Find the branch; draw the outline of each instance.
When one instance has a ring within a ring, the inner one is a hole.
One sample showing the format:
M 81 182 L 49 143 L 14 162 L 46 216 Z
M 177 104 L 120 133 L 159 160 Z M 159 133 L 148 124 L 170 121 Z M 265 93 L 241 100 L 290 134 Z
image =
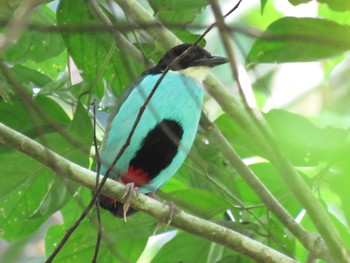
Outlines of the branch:
M 220 149 L 227 149 L 225 156 L 230 160 L 233 167 L 239 172 L 252 188 L 271 210 L 287 228 L 304 246 L 315 254 L 324 259 L 326 252 L 322 249 L 326 245 L 316 235 L 308 233 L 295 222 L 294 220 L 266 188 L 256 177 L 245 164 L 240 163 L 237 159 L 238 155 L 234 151 L 231 146 Z M 214 75 L 210 74 L 205 81 L 206 87 L 208 92 L 219 104 L 226 113 L 247 132 L 256 143 L 270 156 L 274 156 L 273 150 L 266 143 L 264 136 L 252 120 L 247 112 L 242 108 L 240 103 L 224 88 Z M 142 6 L 133 0 L 114 0 L 123 10 L 125 14 L 139 26 L 146 24 L 154 24 L 159 22 L 145 11 Z M 160 26 L 157 30 L 150 30 L 149 32 L 155 40 L 161 42 L 165 48 L 169 48 L 179 41 L 174 41 L 174 36 L 169 30 Z M 218 132 L 213 133 L 215 140 L 223 146 L 225 145 L 225 138 Z M 280 170 L 281 173 L 285 172 Z
M 305 208 L 313 223 L 324 240 L 327 245 L 332 256 L 341 262 L 349 262 L 349 258 L 350 256 L 347 248 L 343 242 L 337 229 L 327 212 L 313 194 L 308 186 L 301 178 L 289 161 L 284 155 L 275 139 L 272 131 L 260 113 L 251 108 L 244 93 L 237 67 L 237 63 L 234 56 L 233 48 L 234 44 L 231 38 L 230 33 L 226 26 L 224 19 L 219 6 L 216 0 L 211 0 L 211 6 L 217 22 L 221 38 L 231 62 L 232 75 L 238 84 L 239 89 L 247 111 L 255 124 L 255 127 L 259 129 L 264 138 L 262 142 L 270 154 L 270 160 L 275 166 L 286 184 L 291 190 L 294 195 Z M 252 87 L 247 87 L 246 91 L 251 91 Z
M 0 37 L 0 54 L 4 53 L 6 49 L 10 47 L 20 36 L 23 29 L 25 29 L 29 18 L 33 10 L 38 6 L 44 2 L 41 0 L 31 0 L 27 1 L 23 1 L 18 7 L 13 14 L 12 18 L 8 22 L 4 31 Z
M 260 262 L 296 262 L 296 261 L 258 242 L 227 228 L 191 215 L 182 211 L 175 215 L 171 223 L 175 227 L 209 240 L 220 244 L 226 247 L 237 251 Z M 0 124 L 0 143 L 16 149 L 29 156 L 51 169 L 59 175 L 74 181 L 93 190 L 96 182 L 96 173 L 71 162 L 34 141 L 1 123 Z M 140 194 L 134 196 L 131 200 L 131 205 L 138 210 L 140 210 L 156 218 L 162 222 L 166 222 L 169 215 L 169 207 L 164 205 L 157 201 L 144 195 Z M 122 201 L 122 197 L 125 192 L 125 186 L 112 180 L 108 179 L 101 193 Z
M 177 45 L 181 44 L 181 42 L 171 31 L 167 29 L 157 20 L 146 11 L 137 1 L 133 0 L 114 0 L 120 7 L 128 18 L 139 26 L 147 24 L 155 24 L 160 26 L 146 32 L 151 35 L 155 42 L 161 43 L 165 49 L 169 49 Z
M 324 259 L 328 257 L 328 252 L 325 244 L 318 234 L 310 233 L 305 230 L 302 226 L 300 226 L 288 212 L 272 194 L 254 173 L 254 172 L 247 167 L 238 154 L 231 146 L 224 136 L 215 124 L 211 123 L 206 117 L 202 116 L 201 124 L 209 133 L 215 144 L 221 151 L 228 161 L 249 185 L 264 203 L 268 209 L 272 211 L 281 222 L 307 249 L 319 258 L 323 258 Z

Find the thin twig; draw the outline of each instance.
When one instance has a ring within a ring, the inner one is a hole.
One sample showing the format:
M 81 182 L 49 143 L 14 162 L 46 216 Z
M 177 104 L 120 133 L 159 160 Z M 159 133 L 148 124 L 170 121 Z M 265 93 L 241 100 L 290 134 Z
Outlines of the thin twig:
M 318 235 L 309 233 L 297 223 L 294 219 L 288 212 L 272 194 L 261 181 L 244 163 L 240 157 L 227 140 L 215 124 L 210 122 L 207 118 L 202 118 L 202 127 L 208 131 L 212 138 L 215 145 L 220 148 L 222 153 L 234 168 L 250 186 L 250 187 L 259 197 L 265 204 L 267 208 L 273 212 L 274 214 L 293 235 L 310 251 L 314 251 L 321 258 L 325 258 L 327 253 L 327 249 L 323 243 L 322 247 L 322 240 L 320 243 L 320 238 Z
M 20 36 L 23 29 L 27 27 L 28 20 L 34 9 L 44 1 L 41 0 L 30 0 L 26 1 L 22 1 L 18 7 L 13 14 L 10 20 L 7 21 L 6 26 L 4 30 L 0 36 L 0 55 L 5 52 L 7 48 L 8 48 L 14 43 L 15 43 Z
M 93 137 L 95 153 L 96 165 L 96 186 L 94 192 L 95 193 L 97 188 L 99 184 L 100 171 L 101 165 L 100 156 L 99 152 L 97 139 L 96 134 L 96 100 L 94 100 L 93 105 Z M 96 213 L 98 225 L 98 230 L 94 254 L 92 261 L 93 263 L 97 262 L 97 259 L 100 245 L 101 239 L 103 232 L 101 218 L 99 200 L 99 196 L 97 196 L 95 204 L 96 209 Z
M 178 57 L 168 65 L 159 78 L 144 103 L 141 107 L 129 134 L 125 142 L 118 153 L 114 160 L 111 164 L 107 170 L 95 192 L 93 197 L 88 205 L 81 215 L 73 225 L 67 231 L 65 235 L 52 253 L 45 262 L 51 262 L 62 248 L 72 234 L 86 216 L 93 206 L 110 174 L 121 157 L 125 151 L 129 146 L 133 135 L 140 120 L 146 108 L 157 89 L 160 84 L 171 67 L 175 64 L 181 59 L 194 49 L 194 48 L 214 26 L 214 23 L 194 42 L 195 43 L 191 46 Z M 227 15 L 231 14 L 235 10 L 237 9 L 241 1 L 239 1 L 237 5 L 228 12 Z
M 329 216 L 319 201 L 314 196 L 309 188 L 296 171 L 283 153 L 275 139 L 273 133 L 260 112 L 256 111 L 250 107 L 247 101 L 243 89 L 240 93 L 245 104 L 247 112 L 253 121 L 255 126 L 260 132 L 263 137 L 264 148 L 269 151 L 269 157 L 272 163 L 274 164 L 287 185 L 299 201 L 306 209 L 313 223 L 316 227 L 324 240 L 332 256 L 337 258 L 340 262 L 349 262 L 350 255 L 337 230 Z M 232 61 L 232 72 L 241 90 L 242 88 L 232 48 L 232 42 L 229 35 L 219 6 L 216 0 L 211 0 L 211 4 L 216 20 L 218 23 L 220 34 L 226 50 Z

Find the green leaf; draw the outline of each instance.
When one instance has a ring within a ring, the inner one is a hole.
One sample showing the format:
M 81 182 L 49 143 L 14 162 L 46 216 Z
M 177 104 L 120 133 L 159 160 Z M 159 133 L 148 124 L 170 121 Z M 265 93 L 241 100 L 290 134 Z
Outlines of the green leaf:
M 329 8 L 335 11 L 343 12 L 346 11 L 350 10 L 350 2 L 346 0 L 318 0 L 318 2 L 327 4 Z
M 332 161 L 336 155 L 342 154 L 346 140 L 347 134 L 346 130 L 338 129 L 332 127 L 320 128 L 314 125 L 303 116 L 291 113 L 281 110 L 273 110 L 265 114 L 265 118 L 276 135 L 284 150 L 289 156 L 293 163 L 300 166 L 312 166 L 316 165 L 321 161 L 327 160 Z
M 92 88 L 98 87 L 95 91 L 96 95 L 101 99 L 105 88 L 110 87 L 119 96 L 126 86 L 137 76 L 142 72 L 142 68 L 139 62 L 128 56 L 128 52 L 116 48 L 114 40 L 110 34 L 102 32 L 77 32 L 73 34 L 63 34 L 64 41 L 67 47 L 68 53 L 73 59 L 78 68 L 82 71 L 82 76 L 86 82 L 90 84 Z M 85 1 L 79 0 L 72 1 L 68 0 L 64 0 L 59 3 L 57 14 L 57 20 L 59 25 L 70 25 L 74 26 L 81 25 L 92 25 L 90 26 L 102 25 L 90 12 Z
M 347 246 L 350 246 L 350 237 L 348 224 L 345 223 L 341 221 L 339 216 L 331 214 L 330 215 L 330 216 L 335 225 L 339 232 L 342 240 Z
M 332 10 L 329 6 L 324 4 L 320 4 L 318 8 L 318 16 L 330 20 L 332 20 L 338 23 L 343 24 L 348 24 L 349 26 L 350 20 L 350 12 L 345 12 L 343 11 L 347 9 L 338 10 L 340 11 L 338 13 L 336 10 Z M 349 5 L 350 3 L 349 1 L 341 1 L 343 5 Z M 328 2 L 330 5 L 337 2 L 337 1 L 330 1 Z
M 3 227 L 1 237 L 11 240 L 22 238 L 31 234 L 50 216 L 64 205 L 71 196 L 66 187 L 66 183 L 53 172 L 41 164 L 36 162 L 29 157 L 19 152 L 10 150 L 1 145 L 0 158 L 0 164 L 2 168 L 2 175 L 0 178 L 0 197 L 3 204 L 0 216 L 0 223 Z M 77 146 L 70 143 L 61 135 L 56 132 L 54 128 L 31 109 L 27 108 L 17 100 L 13 104 L 5 103 L 0 103 L 1 115 L 1 121 L 5 124 L 38 139 L 40 143 L 44 144 L 50 149 L 80 165 L 87 167 L 89 162 L 89 158 L 88 154 L 83 154 Z M 32 102 L 54 123 L 63 127 L 68 127 L 70 120 L 62 109 L 56 102 L 43 96 L 37 96 Z M 70 188 L 74 189 L 75 185 L 70 182 Z M 81 127 L 87 131 L 89 130 L 88 126 Z
M 164 246 L 152 261 L 157 263 L 180 262 L 207 262 L 208 255 L 210 248 L 211 242 L 207 240 L 185 233 L 179 232 L 173 239 L 166 244 Z
M 34 31 L 26 30 L 22 34 L 19 40 L 11 47 L 4 54 L 3 58 L 9 62 L 20 62 L 22 63 L 28 60 L 31 60 L 37 62 L 41 62 L 49 58 L 55 57 L 62 53 L 64 49 L 64 45 L 62 40 L 60 36 L 56 33 Z M 43 6 L 35 11 L 31 17 L 31 22 L 42 25 L 53 25 L 56 23 L 54 15 L 50 8 Z
M 42 87 L 46 85 L 52 81 L 49 77 L 37 71 L 24 66 L 19 64 L 16 64 L 11 70 L 16 80 L 23 84 L 24 83 L 31 84 L 35 84 L 32 86 Z
M 237 175 L 236 171 L 229 165 L 226 159 L 211 137 L 211 133 L 209 132 L 204 134 L 198 132 L 195 141 L 195 145 L 191 148 L 190 156 L 194 156 L 196 161 L 187 158 L 185 165 L 181 168 L 180 172 L 187 182 L 191 187 L 204 189 L 222 194 L 222 191 L 218 191 L 218 187 L 213 184 L 208 178 L 208 176 L 217 179 L 233 192 L 237 194 L 239 193 L 234 180 Z
M 267 245 L 270 247 L 280 251 L 284 254 L 293 257 L 293 256 L 295 252 L 295 239 L 288 231 L 284 225 L 280 223 L 280 221 L 273 219 L 270 218 L 269 225 L 269 235 Z M 275 241 L 278 240 L 277 242 Z
M 19 64 L 15 64 L 14 66 L 10 68 L 11 73 L 17 82 L 21 83 L 24 88 L 29 94 L 33 94 L 33 88 L 40 88 L 45 85 L 53 81 L 49 77 L 37 71 L 25 66 Z M 14 96 L 15 92 L 13 88 L 13 84 L 9 82 L 9 81 L 2 71 L 0 71 L 0 97 L 3 97 L 4 101 L 9 103 Z M 18 100 L 15 97 L 14 100 Z
M 261 14 L 265 13 L 264 12 L 264 10 L 268 0 L 260 0 L 261 10 Z
M 21 101 L 15 99 L 10 103 L 0 103 L 0 110 L 2 114 L 0 116 L 0 121 L 6 125 L 32 138 L 35 138 L 46 133 L 51 132 L 56 130 L 46 121 L 42 119 L 34 110 L 25 106 Z M 39 95 L 30 102 L 33 103 L 37 106 L 40 111 L 44 113 L 51 122 L 64 127 L 66 125 L 71 121 L 65 112 L 56 102 L 49 98 L 44 96 Z
M 92 146 L 93 134 L 93 130 L 91 117 L 90 117 L 87 109 L 79 102 L 78 102 L 74 115 L 73 119 L 71 124 L 70 131 L 76 135 L 76 139 L 80 142 L 88 147 Z
M 350 196 L 350 192 L 348 188 L 350 181 L 349 175 L 350 169 L 350 165 L 348 164 L 348 160 L 349 152 L 345 153 L 341 161 L 338 157 L 338 159 L 334 167 L 336 170 L 327 177 L 330 189 L 334 192 L 333 193 L 340 199 L 340 206 L 337 203 L 337 207 L 338 206 L 342 208 L 342 213 L 343 213 L 348 225 L 350 224 L 350 208 L 348 204 Z M 334 206 L 334 204 L 329 204 L 330 207 Z M 325 183 L 326 179 L 323 179 L 324 184 Z M 326 198 L 325 201 L 330 199 Z M 332 180 L 329 180 L 329 176 L 330 178 Z
M 175 0 L 177 1 L 172 0 L 168 1 L 169 0 L 150 0 L 148 1 L 155 13 L 158 19 L 162 21 L 171 26 L 171 23 L 178 24 L 188 24 L 192 22 L 204 9 L 208 4 L 209 6 L 209 1 L 207 0 L 187 1 L 189 0 Z
M 247 157 L 258 155 L 263 155 L 259 149 L 254 141 L 247 135 L 246 131 L 241 128 L 237 123 L 233 122 L 231 118 L 225 113 L 215 120 L 215 123 L 223 134 L 233 147 L 239 154 L 242 158 Z
M 293 5 L 297 5 L 307 3 L 311 1 L 312 0 L 289 0 L 289 2 Z
M 226 210 L 230 207 L 230 203 L 224 199 L 220 196 L 213 192 L 210 192 L 206 190 L 196 189 L 187 189 L 185 190 L 180 190 L 172 192 L 169 194 L 165 195 L 167 199 L 173 201 L 175 205 L 180 207 L 191 212 L 206 218 L 211 218 L 217 215 L 223 215 Z
M 66 189 L 66 183 L 53 172 L 41 164 L 34 161 L 29 157 L 19 152 L 7 153 L 0 154 L 0 163 L 3 174 L 8 177 L 1 177 L 0 182 L 1 186 L 0 191 L 1 202 L 3 204 L 0 216 L 0 225 L 3 226 L 1 237 L 11 240 L 22 238 L 30 234 L 34 231 L 50 216 L 67 202 L 71 195 Z M 57 133 L 52 133 L 40 138 L 40 142 L 45 142 L 50 150 L 52 149 L 59 154 L 77 163 L 86 167 L 88 164 L 88 155 L 84 155 L 73 145 L 69 143 Z M 76 185 L 69 182 L 71 190 Z
M 11 193 L 0 199 L 1 203 L 0 223 L 1 225 L 0 237 L 9 240 L 14 240 L 23 238 L 34 232 L 47 219 L 49 215 L 40 217 L 31 218 L 33 212 L 37 209 L 41 202 L 43 197 L 47 192 L 47 186 L 49 178 L 47 175 L 48 171 L 44 169 L 41 169 L 37 166 L 35 170 L 31 170 L 27 171 L 27 176 L 22 178 L 24 179 L 19 182 L 19 186 L 15 185 Z M 6 175 L 9 177 L 12 175 L 21 176 L 24 172 L 25 167 L 19 167 L 19 165 L 28 164 L 30 161 L 25 162 L 19 159 L 20 158 L 25 158 L 25 156 L 17 156 L 18 158 L 16 159 L 17 167 L 14 168 L 14 163 L 6 165 L 8 163 L 13 162 L 13 160 L 4 159 L 0 162 L 3 168 L 3 176 Z M 8 179 L 0 181 L 3 186 L 6 182 L 9 187 L 12 180 Z M 36 172 L 38 176 L 34 176 Z M 33 167 L 28 166 L 29 169 Z M 21 175 L 17 175 L 18 172 Z
M 231 262 L 240 263 L 251 263 L 256 262 L 256 261 L 242 255 L 229 255 L 231 256 L 227 256 L 216 262 L 217 263 L 233 263 Z
M 249 65 L 253 63 L 270 63 L 293 62 L 300 62 L 313 61 L 341 54 L 350 48 L 350 27 L 345 25 L 341 25 L 335 22 L 328 20 L 316 18 L 303 18 L 285 17 L 274 22 L 269 26 L 261 37 L 257 39 L 250 51 L 245 61 Z
M 30 68 L 48 76 L 53 79 L 56 79 L 63 72 L 64 72 L 67 65 L 67 60 L 68 58 L 66 50 L 65 50 L 57 56 L 43 60 L 42 62 L 36 62 L 31 60 L 25 61 L 27 62 L 23 64 Z
M 185 43 L 192 43 L 197 40 L 199 36 L 198 34 L 194 34 L 186 30 L 186 25 L 190 24 L 193 20 L 201 14 L 205 8 L 205 7 L 209 5 L 209 1 L 207 0 L 187 1 L 189 0 L 169 0 L 149 0 L 148 2 L 154 11 L 154 15 L 176 35 L 180 39 Z M 201 41 L 201 46 L 205 45 L 205 41 Z
M 141 254 L 147 242 L 148 238 L 152 233 L 156 226 L 156 222 L 151 218 L 139 212 L 128 219 L 127 223 L 122 219 L 112 216 L 108 211 L 101 209 L 102 215 L 102 220 L 104 232 L 100 248 L 99 255 L 97 262 L 136 262 L 138 258 Z M 96 218 L 90 217 L 90 219 L 85 219 L 79 226 L 57 256 L 55 261 L 60 262 L 90 262 L 93 255 L 96 243 L 97 231 L 96 222 Z M 83 209 L 91 198 L 91 190 L 82 187 L 77 193 L 78 200 L 73 199 L 61 210 L 64 220 L 64 224 L 50 227 L 47 233 L 45 242 L 46 244 L 46 255 L 50 255 L 55 247 L 62 238 L 67 230 L 80 215 Z M 91 215 L 96 215 L 94 210 Z

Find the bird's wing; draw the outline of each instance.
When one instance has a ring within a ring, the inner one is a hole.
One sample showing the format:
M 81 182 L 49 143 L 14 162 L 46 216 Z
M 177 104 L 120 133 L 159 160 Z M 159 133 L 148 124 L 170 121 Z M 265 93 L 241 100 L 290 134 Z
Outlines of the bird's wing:
M 149 104 L 147 106 L 135 130 L 129 145 L 116 165 L 115 170 L 111 175 L 111 178 L 117 178 L 128 171 L 130 162 L 142 145 L 144 139 L 151 130 L 159 123 L 163 120 L 169 119 L 178 122 L 184 130 L 184 134 L 181 141 L 183 146 L 169 166 L 162 170 L 160 174 L 151 180 L 148 184 L 141 187 L 141 191 L 145 193 L 154 191 L 166 182 L 177 170 L 181 165 L 187 154 L 187 153 L 193 142 L 196 132 L 202 104 L 203 92 L 197 82 L 188 78 L 182 79 L 180 74 L 169 72 L 157 89 Z M 130 133 L 139 111 L 144 102 L 159 78 L 160 74 L 156 75 L 148 75 L 141 79 L 135 87 L 128 91 L 129 92 L 125 97 L 123 102 L 119 104 L 112 114 L 107 129 L 101 153 L 102 166 L 101 167 L 101 174 L 104 173 L 120 151 Z

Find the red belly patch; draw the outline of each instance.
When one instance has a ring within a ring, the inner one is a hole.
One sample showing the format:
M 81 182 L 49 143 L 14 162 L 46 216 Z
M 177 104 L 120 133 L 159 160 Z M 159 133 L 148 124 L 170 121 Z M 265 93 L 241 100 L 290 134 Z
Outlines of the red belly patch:
M 146 184 L 150 181 L 150 179 L 147 172 L 145 172 L 140 168 L 136 168 L 136 170 L 133 166 L 129 166 L 129 168 L 127 172 L 124 176 L 121 177 L 121 180 L 124 184 L 133 183 L 135 187 L 140 187 Z

